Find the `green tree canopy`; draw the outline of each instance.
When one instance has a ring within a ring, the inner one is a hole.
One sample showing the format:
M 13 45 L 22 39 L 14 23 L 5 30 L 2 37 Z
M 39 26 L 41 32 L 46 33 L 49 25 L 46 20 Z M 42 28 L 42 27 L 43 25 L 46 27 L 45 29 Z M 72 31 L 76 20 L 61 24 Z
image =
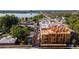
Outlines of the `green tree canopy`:
M 69 26 L 71 29 L 75 31 L 77 35 L 76 34 L 76 37 L 74 33 L 75 38 L 74 39 L 72 35 L 70 41 L 70 43 L 71 41 L 74 45 L 75 41 L 74 44 L 73 41 L 78 40 L 79 36 L 79 16 L 76 14 L 72 14 L 72 15 L 66 18 L 66 22 Z
M 66 18 L 66 22 L 70 27 L 72 29 L 76 31 L 79 31 L 78 27 L 79 28 L 78 24 L 79 26 L 79 17 L 78 16 L 74 14 L 74 15 L 69 16 L 71 17 Z
M 41 14 L 39 15 L 37 15 L 33 17 L 31 17 L 32 20 L 36 22 L 37 21 L 43 18 L 45 18 L 45 16 Z
M 12 31 L 10 33 L 13 37 L 17 37 L 17 38 L 19 42 L 24 44 L 25 40 L 26 42 L 27 40 L 26 41 L 27 37 L 30 33 L 27 27 L 17 26 L 13 26 L 10 31 Z
M 1 16 L 0 19 L 0 28 L 5 30 L 9 30 L 12 26 L 12 25 L 16 25 L 18 22 L 18 18 L 13 15 L 9 16 L 11 15 L 4 15 L 6 16 Z

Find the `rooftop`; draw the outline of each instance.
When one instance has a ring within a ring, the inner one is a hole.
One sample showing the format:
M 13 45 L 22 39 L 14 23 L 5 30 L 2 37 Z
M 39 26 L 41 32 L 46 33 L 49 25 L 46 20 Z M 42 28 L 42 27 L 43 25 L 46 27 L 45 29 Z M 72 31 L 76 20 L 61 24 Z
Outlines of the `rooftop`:
M 4 44 L 2 43 L 7 44 L 9 43 L 10 45 L 10 43 L 13 44 L 15 43 L 17 39 L 15 38 L 10 37 L 12 36 L 6 36 L 8 37 L 4 37 L 0 39 L 0 44 Z

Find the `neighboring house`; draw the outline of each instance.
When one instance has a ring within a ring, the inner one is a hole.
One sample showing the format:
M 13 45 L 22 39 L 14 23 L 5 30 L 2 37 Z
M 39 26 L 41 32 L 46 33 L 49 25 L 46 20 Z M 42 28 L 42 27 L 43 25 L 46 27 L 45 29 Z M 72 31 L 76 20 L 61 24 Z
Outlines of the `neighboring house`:
M 49 28 L 50 22 L 49 20 L 45 19 L 43 21 L 42 19 L 39 23 L 40 29 L 43 28 Z
M 6 36 L 8 37 L 4 37 L 0 39 L 0 45 L 11 45 L 15 44 L 15 43 L 17 39 L 18 38 L 13 38 L 10 36 Z

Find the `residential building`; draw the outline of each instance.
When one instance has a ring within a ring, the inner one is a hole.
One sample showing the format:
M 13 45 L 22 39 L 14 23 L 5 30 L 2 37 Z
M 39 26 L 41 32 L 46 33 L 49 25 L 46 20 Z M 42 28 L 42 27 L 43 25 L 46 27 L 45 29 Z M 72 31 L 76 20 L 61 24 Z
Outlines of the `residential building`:
M 47 46 L 60 47 L 66 47 L 66 42 L 67 44 L 68 40 L 70 40 L 72 30 L 65 24 L 64 24 L 61 22 L 51 22 L 50 20 L 46 19 L 47 20 L 43 20 L 38 23 L 40 24 L 38 34 L 36 38 L 33 40 L 36 40 L 32 42 L 36 43 L 34 42 L 38 41 L 39 43 L 38 42 L 39 46 Z M 37 38 L 38 38 L 39 39 L 37 39 Z

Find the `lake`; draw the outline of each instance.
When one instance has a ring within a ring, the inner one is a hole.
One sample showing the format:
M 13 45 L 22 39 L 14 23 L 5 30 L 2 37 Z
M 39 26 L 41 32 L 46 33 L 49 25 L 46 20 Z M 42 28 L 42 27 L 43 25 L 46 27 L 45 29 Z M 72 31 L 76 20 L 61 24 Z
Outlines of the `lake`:
M 10 15 L 14 15 L 19 18 L 24 17 L 29 17 L 27 18 L 32 17 L 40 14 L 36 13 L 0 13 L 0 16 L 3 16 L 7 14 Z

